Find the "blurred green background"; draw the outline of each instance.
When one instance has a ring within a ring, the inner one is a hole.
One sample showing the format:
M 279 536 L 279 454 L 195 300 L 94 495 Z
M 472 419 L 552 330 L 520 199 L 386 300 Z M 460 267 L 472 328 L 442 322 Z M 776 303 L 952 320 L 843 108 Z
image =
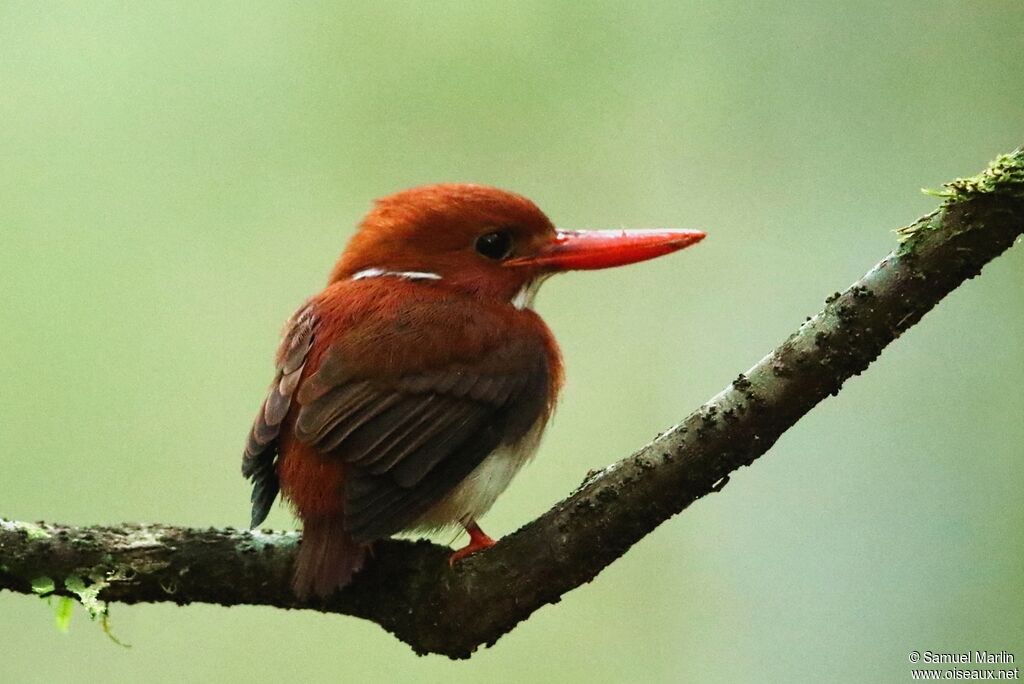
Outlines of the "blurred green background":
M 280 324 L 318 287 L 372 198 L 427 181 L 476 181 L 521 191 L 564 227 L 696 227 L 710 232 L 704 244 L 683 254 L 619 271 L 565 276 L 546 285 L 537 304 L 564 346 L 569 385 L 541 452 L 483 522 L 490 534 L 505 535 L 568 493 L 588 471 L 623 457 L 722 388 L 895 245 L 892 230 L 936 206 L 918 189 L 979 171 L 989 159 L 1024 142 L 1024 6 L 1019 2 L 898 2 L 428 3 L 108 2 L 0 3 L 0 516 L 84 524 L 151 521 L 201 526 L 245 524 L 249 491 L 238 473 L 241 446 L 270 376 Z M 1024 249 L 1017 247 L 955 293 L 887 351 L 869 371 L 814 411 L 729 487 L 661 527 L 608 570 L 465 663 L 418 657 L 375 625 L 348 618 L 274 609 L 114 605 L 113 627 L 132 649 L 115 646 L 79 610 L 67 635 L 56 632 L 49 607 L 33 597 L 0 594 L 0 680 L 7 682 L 98 681 L 684 681 L 908 681 L 908 651 L 1008 650 L 1024 660 L 1024 305 Z M 281 529 L 295 524 L 280 507 L 268 522 Z

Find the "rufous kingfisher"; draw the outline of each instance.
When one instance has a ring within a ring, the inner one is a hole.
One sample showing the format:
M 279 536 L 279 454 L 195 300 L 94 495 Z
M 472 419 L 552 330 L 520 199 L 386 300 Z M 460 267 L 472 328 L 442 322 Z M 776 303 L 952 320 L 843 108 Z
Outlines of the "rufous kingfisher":
M 547 277 L 560 271 L 614 267 L 667 254 L 699 242 L 705 233 L 695 230 L 559 231 L 529 199 L 496 188 L 466 184 L 441 184 L 407 190 L 377 201 L 333 268 L 326 288 L 306 302 L 287 322 L 276 358 L 276 374 L 251 430 L 243 456 L 242 475 L 252 480 L 252 527 L 262 523 L 279 491 L 302 520 L 303 533 L 292 585 L 298 597 L 325 596 L 346 585 L 363 564 L 369 543 L 405 531 L 432 531 L 461 524 L 469 534 L 469 544 L 451 555 L 452 562 L 495 543 L 476 524 L 535 451 L 562 384 L 562 361 L 553 334 L 531 307 L 538 288 Z

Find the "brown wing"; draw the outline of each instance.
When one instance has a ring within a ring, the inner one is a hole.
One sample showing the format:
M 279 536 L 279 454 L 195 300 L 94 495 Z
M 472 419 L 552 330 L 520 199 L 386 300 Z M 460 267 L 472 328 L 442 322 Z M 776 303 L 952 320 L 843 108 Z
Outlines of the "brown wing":
M 306 305 L 293 315 L 286 325 L 282 341 L 277 354 L 276 375 L 251 429 L 243 455 L 242 464 L 242 475 L 253 482 L 251 522 L 251 528 L 259 525 L 267 516 L 280 487 L 276 470 L 276 461 L 278 454 L 278 439 L 282 423 L 289 410 L 314 338 L 317 322 L 312 305 Z
M 453 488 L 500 444 L 514 442 L 524 435 L 547 408 L 548 362 L 543 344 L 533 339 L 516 343 L 505 341 L 477 364 L 456 364 L 444 369 L 386 380 L 344 381 L 345 353 L 334 348 L 300 391 L 295 435 L 316 447 L 319 452 L 345 460 L 345 525 L 356 540 L 366 541 L 391 535 L 408 527 Z

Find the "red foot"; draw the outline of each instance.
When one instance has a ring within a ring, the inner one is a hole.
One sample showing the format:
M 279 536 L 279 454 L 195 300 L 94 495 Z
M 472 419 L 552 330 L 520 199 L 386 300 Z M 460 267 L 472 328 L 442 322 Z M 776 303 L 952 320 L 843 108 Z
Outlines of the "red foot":
M 470 541 L 467 546 L 454 552 L 449 559 L 449 565 L 452 566 L 457 562 L 478 551 L 489 548 L 495 544 L 496 542 L 480 529 L 474 520 L 464 527 L 470 536 Z

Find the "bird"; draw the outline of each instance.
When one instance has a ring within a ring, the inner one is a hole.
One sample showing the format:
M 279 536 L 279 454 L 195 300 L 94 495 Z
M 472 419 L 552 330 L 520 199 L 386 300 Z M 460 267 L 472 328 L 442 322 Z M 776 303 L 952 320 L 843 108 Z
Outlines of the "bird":
M 658 257 L 698 243 L 706 235 L 700 230 L 664 229 L 592 231 L 558 229 L 532 201 L 515 193 L 483 185 L 452 183 L 411 188 L 375 201 L 330 272 L 326 288 L 306 301 L 286 322 L 276 356 L 276 373 L 247 438 L 241 472 L 252 484 L 251 528 L 261 525 L 279 493 L 302 521 L 302 535 L 291 584 L 297 598 L 326 597 L 349 584 L 364 564 L 373 542 L 404 532 L 429 533 L 461 526 L 469 534 L 469 544 L 450 555 L 451 564 L 495 544 L 477 523 L 536 450 L 563 383 L 563 362 L 554 335 L 532 307 L 539 287 L 550 275 L 565 271 L 609 268 Z

